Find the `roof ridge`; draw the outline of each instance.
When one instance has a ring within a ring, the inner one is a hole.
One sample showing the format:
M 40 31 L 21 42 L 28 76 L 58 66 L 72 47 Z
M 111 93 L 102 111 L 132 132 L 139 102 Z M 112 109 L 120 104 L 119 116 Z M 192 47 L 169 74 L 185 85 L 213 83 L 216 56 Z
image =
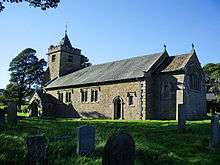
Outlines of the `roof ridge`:
M 192 55 L 195 53 L 191 52 L 187 52 L 189 53 L 184 53 L 173 55 L 175 56 L 169 56 L 172 57 L 176 57 L 181 56 Z
M 133 59 L 138 58 L 149 56 L 152 56 L 160 54 L 161 55 L 165 52 L 157 52 L 159 53 L 155 53 L 144 55 L 143 55 L 132 57 L 121 59 L 108 62 L 100 63 L 101 64 L 96 64 L 89 66 L 89 67 L 101 65 L 107 64 L 111 63 L 124 61 Z

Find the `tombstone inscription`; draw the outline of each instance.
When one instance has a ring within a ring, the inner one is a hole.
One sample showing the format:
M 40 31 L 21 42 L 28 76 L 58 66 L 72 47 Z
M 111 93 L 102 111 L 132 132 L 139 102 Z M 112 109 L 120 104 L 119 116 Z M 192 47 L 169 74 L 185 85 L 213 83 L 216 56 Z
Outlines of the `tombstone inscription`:
M 93 153 L 95 150 L 95 128 L 93 126 L 89 126 L 83 125 L 85 126 L 81 126 L 77 128 L 77 154 L 80 155 L 85 155 Z
M 104 151 L 102 162 L 102 165 L 134 165 L 135 161 L 135 144 L 133 139 L 129 134 L 125 133 L 118 133 L 113 135 L 108 139 L 108 140 L 105 146 Z

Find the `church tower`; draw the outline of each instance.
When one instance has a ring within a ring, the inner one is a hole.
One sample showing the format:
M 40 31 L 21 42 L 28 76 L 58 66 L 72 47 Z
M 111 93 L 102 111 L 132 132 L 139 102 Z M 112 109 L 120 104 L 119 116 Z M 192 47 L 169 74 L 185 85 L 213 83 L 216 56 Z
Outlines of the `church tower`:
M 58 77 L 65 75 L 83 68 L 87 66 L 88 66 L 88 58 L 81 54 L 81 50 L 73 47 L 72 46 L 67 34 L 67 31 L 65 31 L 65 35 L 62 39 L 58 45 L 54 46 L 52 45 L 49 47 L 47 55 L 48 55 L 48 62 L 49 80 L 52 80 Z

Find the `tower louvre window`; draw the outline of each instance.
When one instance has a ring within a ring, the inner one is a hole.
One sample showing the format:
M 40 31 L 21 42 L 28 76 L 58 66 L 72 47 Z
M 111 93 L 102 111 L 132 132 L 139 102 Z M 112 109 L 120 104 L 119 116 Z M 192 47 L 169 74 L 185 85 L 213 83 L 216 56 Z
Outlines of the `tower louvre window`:
M 52 62 L 55 62 L 56 60 L 56 55 L 52 55 Z

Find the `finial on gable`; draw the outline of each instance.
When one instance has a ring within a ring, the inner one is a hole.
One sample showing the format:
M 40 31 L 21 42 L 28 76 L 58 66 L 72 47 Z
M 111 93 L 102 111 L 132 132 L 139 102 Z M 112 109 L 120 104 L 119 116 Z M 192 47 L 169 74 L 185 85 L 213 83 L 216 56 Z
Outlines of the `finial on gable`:
M 65 36 L 67 33 L 67 28 L 68 28 L 66 23 L 65 28 Z
M 167 46 L 165 44 L 163 45 L 164 47 L 164 51 L 166 51 Z
M 194 49 L 194 44 L 192 42 L 192 49 Z
M 195 52 L 195 46 L 192 42 L 192 52 Z

